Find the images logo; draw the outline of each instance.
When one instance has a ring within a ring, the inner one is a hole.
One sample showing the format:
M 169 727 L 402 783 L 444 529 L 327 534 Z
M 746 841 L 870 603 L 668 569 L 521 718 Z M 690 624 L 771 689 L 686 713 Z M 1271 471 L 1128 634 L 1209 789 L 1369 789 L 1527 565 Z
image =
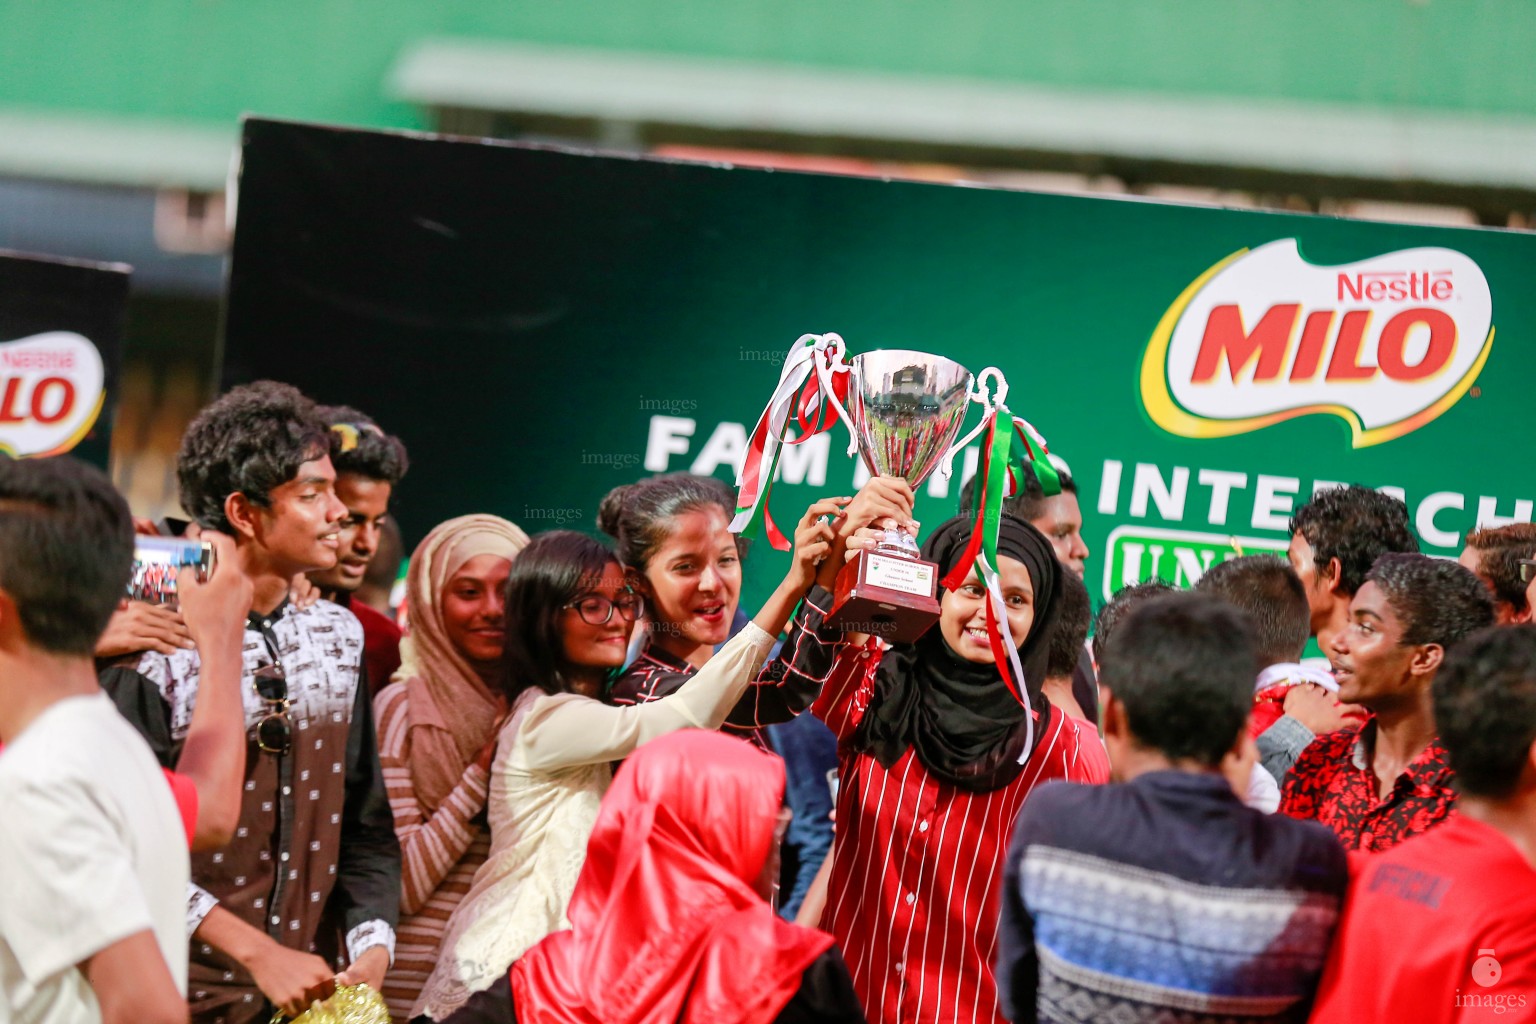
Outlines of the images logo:
M 1464 254 L 1440 247 L 1403 250 L 1340 266 L 1313 266 L 1301 256 L 1296 239 L 1284 239 L 1226 257 L 1190 284 L 1161 318 L 1144 355 L 1140 377 L 1142 400 L 1153 421 L 1171 433 L 1196 439 L 1233 436 L 1307 414 L 1328 413 L 1348 421 L 1355 448 L 1391 441 L 1427 424 L 1453 406 L 1470 389 L 1487 360 L 1493 341 L 1491 293 L 1481 269 Z
M 1486 988 L 1495 985 L 1502 978 L 1502 967 L 1495 955 L 1495 949 L 1478 949 L 1478 958 L 1473 964 L 1471 970 L 1472 979 L 1480 986 Z
M 16 457 L 55 455 L 71 450 L 91 430 L 104 402 L 104 370 L 99 352 L 89 340 L 76 333 L 55 331 L 0 344 L 0 450 Z

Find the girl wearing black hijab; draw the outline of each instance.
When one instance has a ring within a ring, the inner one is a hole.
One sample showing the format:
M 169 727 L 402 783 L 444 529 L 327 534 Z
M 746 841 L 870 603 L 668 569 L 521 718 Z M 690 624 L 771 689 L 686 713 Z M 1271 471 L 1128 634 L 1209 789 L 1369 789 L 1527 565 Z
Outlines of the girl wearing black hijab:
M 910 522 L 911 491 L 888 478 L 875 478 L 870 487 L 884 490 L 883 501 L 861 493 L 844 516 L 842 551 L 834 550 L 791 631 L 796 671 L 827 680 L 813 710 L 839 737 L 837 828 L 822 926 L 836 937 L 871 1022 L 973 1021 L 1002 1024 L 993 972 L 1002 868 L 1014 821 L 1032 788 L 1051 779 L 1101 783 L 1108 779 L 1108 761 L 1097 735 L 1052 708 L 1041 692 L 1050 640 L 1059 611 L 1061 570 L 1049 541 L 1030 524 L 1006 515 L 1001 519 L 997 569 L 1012 638 L 1017 645 L 1027 708 L 1008 688 L 996 666 L 985 623 L 986 591 L 974 576 L 954 591 L 941 591 L 941 620 L 914 643 L 890 646 L 870 638 L 845 635 L 821 625 L 831 602 L 830 587 L 847 551 L 872 545 L 880 517 Z M 970 538 L 974 519 L 957 517 L 936 528 L 921 548 L 944 576 L 958 564 Z

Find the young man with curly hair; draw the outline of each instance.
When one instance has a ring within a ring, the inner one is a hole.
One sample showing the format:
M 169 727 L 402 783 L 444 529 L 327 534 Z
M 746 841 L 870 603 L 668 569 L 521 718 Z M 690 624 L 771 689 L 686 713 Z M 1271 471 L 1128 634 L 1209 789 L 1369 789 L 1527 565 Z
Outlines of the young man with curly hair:
M 343 406 L 321 407 L 316 411 L 328 429 L 329 453 L 336 475 L 335 494 L 347 509 L 338 534 L 338 558 L 335 566 L 310 572 L 309 578 L 328 599 L 353 613 L 363 627 L 366 676 L 369 691 L 375 694 L 386 685 L 400 664 L 401 629 L 393 620 L 353 597 L 379 553 L 393 492 L 410 466 L 405 446 L 397 437 L 385 433 L 372 418 L 353 408 Z
M 1400 1020 L 1431 1024 L 1474 1020 L 1527 1019 L 1536 1003 L 1536 626 L 1525 624 L 1483 631 L 1451 651 L 1434 684 L 1435 719 L 1461 794 L 1455 812 L 1445 824 L 1386 853 L 1363 860 L 1357 869 L 1331 959 L 1319 993 L 1314 1024 Z
M 1447 651 L 1471 634 L 1493 623 L 1493 605 L 1482 583 L 1456 563 L 1417 554 L 1390 553 L 1379 557 L 1351 602 L 1350 625 L 1333 638 L 1330 654 L 1343 702 L 1365 706 L 1375 717 L 1360 730 L 1338 730 L 1320 738 L 1304 750 L 1285 781 L 1280 809 L 1285 814 L 1328 824 L 1348 850 L 1383 851 L 1444 821 L 1455 802 L 1454 775 L 1437 732 L 1432 689 Z
M 1410 530 L 1408 509 L 1402 500 L 1356 484 L 1321 490 L 1309 502 L 1297 509 L 1290 523 L 1291 541 L 1286 555 L 1306 588 L 1311 618 L 1311 633 L 1326 654 L 1335 635 L 1350 626 L 1350 602 L 1379 556 L 1388 552 L 1417 553 L 1420 546 Z
M 1304 586 L 1309 610 L 1309 630 L 1327 657 L 1334 637 L 1348 627 L 1350 603 L 1376 559 L 1384 553 L 1418 553 L 1419 545 L 1410 528 L 1407 507 L 1401 500 L 1356 484 L 1322 490 L 1296 511 L 1290 523 L 1291 537 L 1287 558 Z M 1353 710 L 1341 704 L 1334 694 L 1315 685 L 1294 686 L 1285 696 L 1282 716 L 1256 739 L 1262 764 L 1281 782 L 1304 749 L 1318 736 L 1353 725 Z
M 199 525 L 235 537 L 237 559 L 255 589 L 245 634 L 243 691 L 248 737 L 244 798 L 234 840 L 226 849 L 194 857 L 186 923 L 192 937 L 189 995 L 194 1021 L 245 1024 L 270 1018 L 274 1007 L 292 1014 L 340 983 L 365 982 L 378 989 L 392 958 L 400 879 L 400 853 L 381 777 L 368 692 L 359 684 L 363 631 L 350 613 L 325 600 L 301 610 L 287 601 L 293 576 L 335 565 L 346 507 L 336 498 L 327 429 L 312 402 L 289 385 L 260 382 L 231 391 L 198 414 L 184 437 L 177 465 L 183 506 Z M 135 673 L 119 675 L 117 702 L 167 764 L 185 734 L 201 680 L 197 651 L 143 654 Z M 341 975 L 319 954 L 333 952 L 349 965 Z

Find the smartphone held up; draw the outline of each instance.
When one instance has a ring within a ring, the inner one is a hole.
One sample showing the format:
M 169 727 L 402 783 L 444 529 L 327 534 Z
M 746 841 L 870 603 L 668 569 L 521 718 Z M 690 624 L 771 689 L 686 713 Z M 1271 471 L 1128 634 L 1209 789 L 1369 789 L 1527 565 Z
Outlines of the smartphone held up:
M 139 536 L 135 538 L 134 560 L 126 595 L 131 599 L 156 604 L 176 605 L 177 601 L 177 573 L 182 568 L 195 569 L 199 582 L 206 582 L 215 569 L 216 558 L 214 546 L 209 542 L 179 537 Z

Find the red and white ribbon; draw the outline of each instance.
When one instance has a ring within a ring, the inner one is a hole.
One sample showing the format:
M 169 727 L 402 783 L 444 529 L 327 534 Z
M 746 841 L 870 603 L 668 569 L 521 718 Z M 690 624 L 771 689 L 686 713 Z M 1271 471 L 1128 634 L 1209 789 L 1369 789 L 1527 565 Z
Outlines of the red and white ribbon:
M 737 533 L 750 533 L 761 508 L 769 540 L 776 549 L 788 550 L 789 544 L 768 513 L 767 500 L 777 469 L 781 446 L 786 443 L 800 443 L 831 428 L 840 418 L 850 432 L 850 455 L 857 451 L 857 436 L 839 396 L 847 394 L 850 367 L 847 361 L 844 342 L 839 335 L 831 333 L 823 335 L 804 334 L 787 353 L 778 383 L 754 429 L 738 479 L 737 511 L 729 529 Z M 790 439 L 788 431 L 792 416 L 802 429 L 800 435 Z

